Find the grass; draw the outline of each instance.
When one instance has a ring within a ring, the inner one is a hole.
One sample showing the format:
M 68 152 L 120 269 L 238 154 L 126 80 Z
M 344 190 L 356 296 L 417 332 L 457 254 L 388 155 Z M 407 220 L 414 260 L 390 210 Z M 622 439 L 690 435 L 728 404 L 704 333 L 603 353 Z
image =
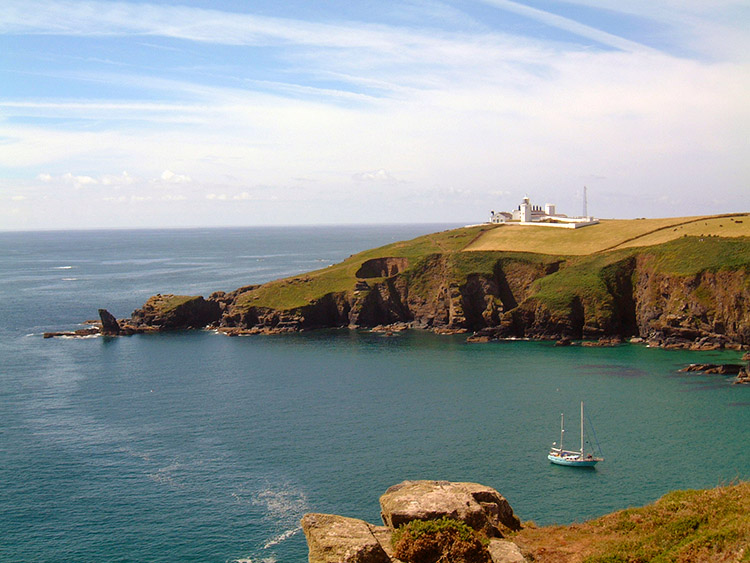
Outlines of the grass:
M 545 227 L 523 226 L 508 224 L 495 227 L 483 233 L 464 250 L 471 251 L 508 251 L 575 256 L 587 255 L 616 249 L 661 244 L 686 235 L 731 237 L 750 236 L 750 214 L 739 214 L 735 216 L 717 216 L 624 220 L 601 220 L 600 224 L 577 229 L 565 229 Z
M 674 240 L 667 243 L 645 249 L 643 253 L 652 256 L 655 262 L 655 266 L 660 272 L 685 276 L 698 274 L 703 271 L 750 269 L 750 237 L 728 239 L 715 236 L 709 237 L 685 237 Z
M 186 303 L 201 298 L 197 296 L 173 295 L 169 294 L 170 295 L 158 295 L 151 298 L 148 302 L 163 314 L 172 311 Z
M 287 310 L 302 307 L 328 294 L 353 290 L 357 280 L 355 274 L 362 264 L 368 260 L 383 257 L 401 257 L 409 259 L 411 266 L 431 255 L 446 253 L 451 254 L 459 251 L 490 227 L 486 225 L 480 225 L 435 233 L 419 237 L 413 240 L 397 242 L 381 247 L 364 251 L 354 255 L 340 263 L 299 276 L 270 282 L 239 297 L 238 302 L 239 307 L 265 307 L 281 310 Z M 367 282 L 377 282 L 380 278 L 372 278 Z
M 531 560 L 542 562 L 591 563 L 673 563 L 750 562 L 750 481 L 713 489 L 678 491 L 667 494 L 652 505 L 620 511 L 580 524 L 539 528 L 529 527 L 517 533 L 513 539 Z

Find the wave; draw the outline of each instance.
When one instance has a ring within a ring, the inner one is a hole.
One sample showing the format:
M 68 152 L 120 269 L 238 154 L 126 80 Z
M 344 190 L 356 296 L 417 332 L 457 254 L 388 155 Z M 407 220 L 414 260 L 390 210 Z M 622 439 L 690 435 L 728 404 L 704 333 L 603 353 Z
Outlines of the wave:
M 301 531 L 302 531 L 302 527 L 295 527 L 297 528 L 287 530 L 273 537 L 266 542 L 263 546 L 264 550 L 274 546 L 279 544 L 284 541 L 292 537 Z
M 78 281 L 79 278 L 71 277 L 64 277 L 66 278 L 61 278 L 62 281 Z
M 69 265 L 65 265 L 67 266 L 58 266 L 53 268 L 53 269 L 60 270 L 68 270 L 73 268 L 73 266 Z

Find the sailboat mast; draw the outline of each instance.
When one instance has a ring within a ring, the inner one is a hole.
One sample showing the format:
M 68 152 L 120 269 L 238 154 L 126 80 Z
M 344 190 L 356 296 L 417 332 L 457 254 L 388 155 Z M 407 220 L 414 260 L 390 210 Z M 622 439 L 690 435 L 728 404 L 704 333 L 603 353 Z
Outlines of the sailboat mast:
M 560 448 L 560 455 L 562 455 L 563 449 L 563 445 L 564 425 L 564 413 L 561 413 L 561 427 Z
M 581 446 L 580 450 L 582 459 L 584 456 L 584 411 L 583 400 L 581 403 L 581 431 L 580 429 L 581 435 Z

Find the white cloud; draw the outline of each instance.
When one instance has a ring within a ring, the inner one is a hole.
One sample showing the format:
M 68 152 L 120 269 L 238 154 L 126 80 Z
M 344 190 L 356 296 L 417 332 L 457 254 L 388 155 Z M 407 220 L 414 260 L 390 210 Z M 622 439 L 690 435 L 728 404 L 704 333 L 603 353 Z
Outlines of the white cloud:
M 185 174 L 176 174 L 169 170 L 165 170 L 160 174 L 160 179 L 168 183 L 177 184 L 190 183 L 192 180 L 190 176 Z
M 353 180 L 360 182 L 396 183 L 397 182 L 396 178 L 389 172 L 383 169 L 379 169 L 377 170 L 357 173 L 353 175 Z
M 137 178 L 130 175 L 126 170 L 121 173 L 116 175 L 108 174 L 103 175 L 100 179 L 101 184 L 107 186 L 124 186 L 131 185 L 137 182 Z
M 62 175 L 63 182 L 67 184 L 71 184 L 77 189 L 81 189 L 88 186 L 99 184 L 98 180 L 90 176 L 84 175 L 74 175 L 69 172 Z

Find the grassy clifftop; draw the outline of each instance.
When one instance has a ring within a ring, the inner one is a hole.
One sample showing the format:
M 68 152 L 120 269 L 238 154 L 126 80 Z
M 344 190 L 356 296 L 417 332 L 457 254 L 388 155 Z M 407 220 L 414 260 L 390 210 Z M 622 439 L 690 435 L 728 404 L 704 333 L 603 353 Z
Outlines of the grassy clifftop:
M 541 528 L 527 527 L 515 536 L 514 541 L 532 561 L 563 563 L 634 563 L 661 562 L 709 563 L 750 561 L 750 482 L 739 484 L 707 490 L 688 490 L 669 493 L 651 505 L 619 511 L 585 523 Z

